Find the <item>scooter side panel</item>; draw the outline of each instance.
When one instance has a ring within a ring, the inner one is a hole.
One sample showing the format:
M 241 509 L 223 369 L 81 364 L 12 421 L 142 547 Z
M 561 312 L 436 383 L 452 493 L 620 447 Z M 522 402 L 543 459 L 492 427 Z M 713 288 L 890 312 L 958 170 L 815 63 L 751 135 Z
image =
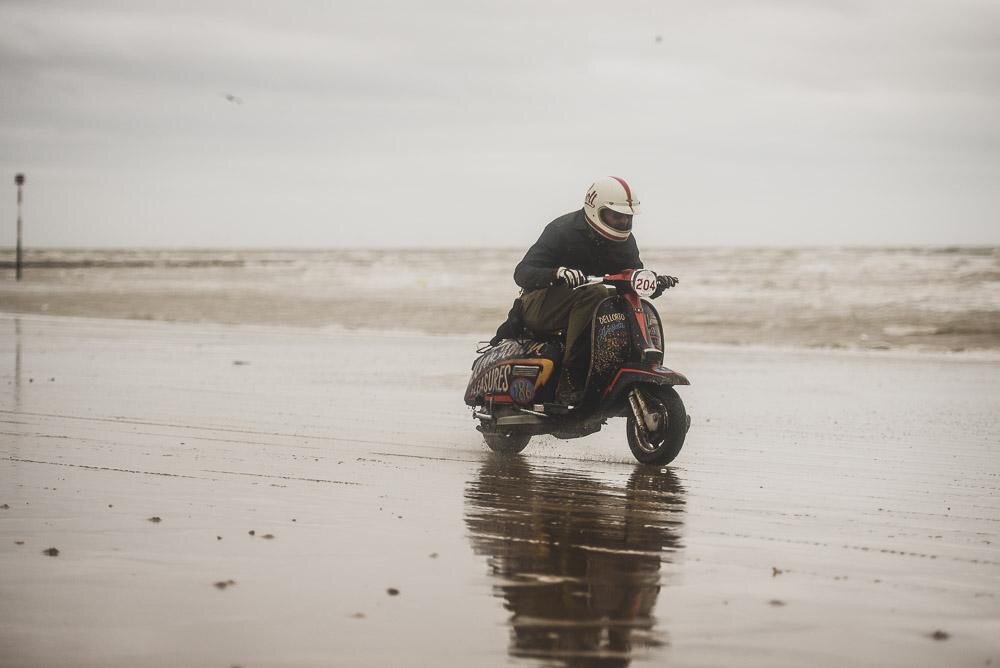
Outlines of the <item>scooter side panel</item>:
M 533 361 L 537 361 L 540 368 L 535 384 L 536 390 L 549 381 L 555 364 L 561 357 L 561 347 L 556 343 L 509 339 L 503 341 L 477 358 L 472 365 L 472 372 L 464 398 L 467 405 L 473 406 L 480 402 L 483 397 L 491 395 L 509 395 L 511 384 L 514 379 L 513 372 L 515 365 L 519 363 L 529 364 Z

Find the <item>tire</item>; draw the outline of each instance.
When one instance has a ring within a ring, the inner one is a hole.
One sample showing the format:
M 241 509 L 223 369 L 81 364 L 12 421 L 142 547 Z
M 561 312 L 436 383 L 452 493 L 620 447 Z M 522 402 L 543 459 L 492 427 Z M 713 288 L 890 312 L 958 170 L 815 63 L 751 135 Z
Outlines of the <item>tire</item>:
M 519 453 L 525 449 L 531 439 L 531 434 L 514 431 L 498 432 L 483 433 L 483 437 L 486 444 L 493 452 L 500 454 L 510 455 Z
M 630 413 L 627 418 L 627 435 L 630 448 L 634 456 L 640 463 L 661 465 L 669 463 L 675 459 L 683 446 L 689 423 L 683 402 L 674 389 L 668 386 L 643 386 L 642 390 L 650 410 L 660 412 L 665 418 L 666 425 L 645 437 L 640 431 L 634 416 Z

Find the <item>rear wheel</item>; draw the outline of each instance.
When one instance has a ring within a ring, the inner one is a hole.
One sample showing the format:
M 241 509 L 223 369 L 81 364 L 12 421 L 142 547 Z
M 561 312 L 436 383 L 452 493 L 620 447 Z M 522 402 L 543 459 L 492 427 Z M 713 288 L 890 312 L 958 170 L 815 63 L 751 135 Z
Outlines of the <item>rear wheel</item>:
M 636 459 L 641 463 L 662 465 L 673 461 L 679 453 L 685 440 L 689 422 L 682 400 L 673 388 L 668 386 L 643 387 L 642 392 L 649 410 L 653 415 L 655 429 L 649 429 L 647 424 L 641 427 L 633 415 L 629 414 L 627 420 L 627 435 L 630 448 Z
M 516 454 L 521 452 L 528 444 L 532 435 L 516 431 L 497 431 L 495 432 L 484 432 L 483 437 L 486 444 L 492 451 L 501 454 Z

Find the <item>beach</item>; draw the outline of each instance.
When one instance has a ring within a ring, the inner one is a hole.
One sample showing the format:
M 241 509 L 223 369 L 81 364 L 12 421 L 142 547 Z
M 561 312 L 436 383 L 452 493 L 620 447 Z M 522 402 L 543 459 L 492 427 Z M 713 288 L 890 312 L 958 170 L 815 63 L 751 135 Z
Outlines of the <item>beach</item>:
M 650 2 L 468 3 L 31 2 L 0 2 L 0 171 L 7 184 L 0 207 L 0 668 L 1000 668 L 1000 2 Z
M 0 666 L 287 666 L 482 665 L 883 666 L 996 665 L 1000 658 L 1000 366 L 993 354 L 668 343 L 666 363 L 692 379 L 680 392 L 693 419 L 684 450 L 669 468 L 638 467 L 626 447 L 623 420 L 612 420 L 600 433 L 571 442 L 536 437 L 520 457 L 496 458 L 487 451 L 461 398 L 478 338 L 471 334 L 377 331 L 370 328 L 136 320 L 26 314 L 4 311 L 0 326 Z
M 13 254 L 1 248 L 0 312 L 168 321 L 410 331 L 428 334 L 466 334 L 488 340 L 519 293 L 511 275 L 525 248 L 474 248 L 466 249 L 196 250 L 144 249 L 38 249 L 26 254 L 25 281 L 17 283 L 12 280 Z M 1000 357 L 1000 247 L 852 248 L 642 248 L 644 266 L 680 278 L 679 285 L 655 303 L 667 322 L 667 338 L 674 342 L 864 350 L 903 350 L 933 352 L 993 351 Z

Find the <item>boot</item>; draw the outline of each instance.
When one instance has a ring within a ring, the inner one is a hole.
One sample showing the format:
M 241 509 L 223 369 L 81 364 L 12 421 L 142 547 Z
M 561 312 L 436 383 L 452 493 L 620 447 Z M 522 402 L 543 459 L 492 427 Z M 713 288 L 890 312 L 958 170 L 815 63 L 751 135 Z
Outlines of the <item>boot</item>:
M 574 406 L 579 404 L 583 400 L 586 380 L 587 369 L 577 369 L 564 366 L 561 372 L 555 395 L 555 402 L 567 406 Z

